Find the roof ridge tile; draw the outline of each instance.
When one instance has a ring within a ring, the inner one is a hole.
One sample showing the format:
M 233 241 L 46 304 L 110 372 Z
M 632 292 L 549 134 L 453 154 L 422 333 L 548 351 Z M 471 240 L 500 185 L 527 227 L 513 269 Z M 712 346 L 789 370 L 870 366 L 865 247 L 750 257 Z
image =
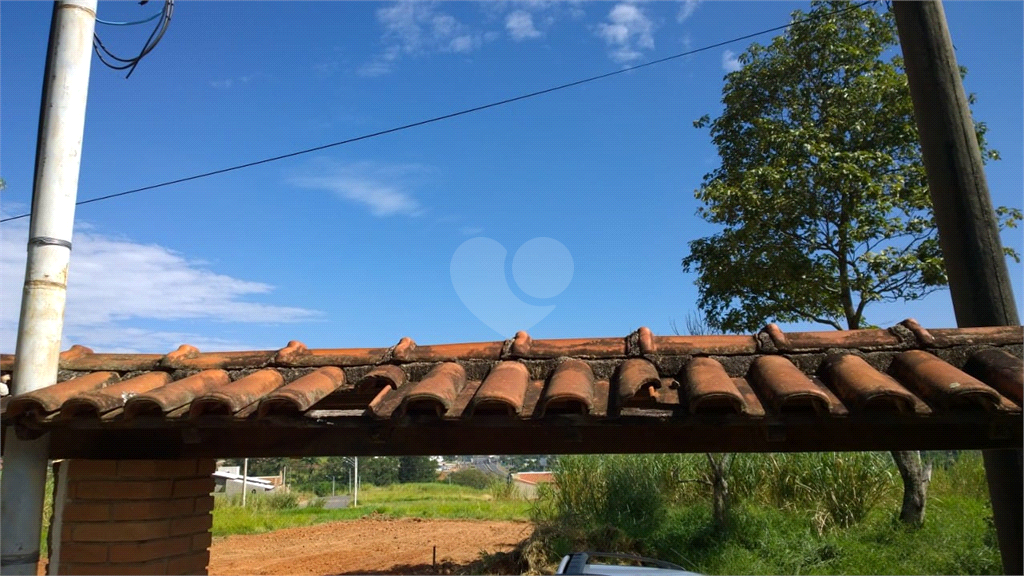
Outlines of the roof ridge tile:
M 934 346 L 936 342 L 935 338 L 928 330 L 924 328 L 913 318 L 907 318 L 900 322 L 898 325 L 905 327 L 913 334 L 916 339 L 916 343 L 921 346 Z
M 296 340 L 290 340 L 286 346 L 278 351 L 272 360 L 273 364 L 290 364 L 296 357 L 309 355 L 310 351 L 304 343 Z
M 533 339 L 526 331 L 518 331 L 513 338 L 510 350 L 510 355 L 513 357 L 523 357 L 529 354 Z
M 64 351 L 59 354 L 59 358 L 60 362 L 65 362 L 83 357 L 94 353 L 92 349 L 81 345 L 76 344 L 71 346 L 68 350 Z
M 384 354 L 387 359 L 382 362 L 393 361 L 408 361 L 412 359 L 412 352 L 416 349 L 417 345 L 415 341 L 409 337 L 402 337 L 399 342 L 388 350 L 389 351 Z
M 189 360 L 198 357 L 201 352 L 195 347 L 188 344 L 182 344 L 175 350 L 167 354 L 160 360 L 159 365 L 163 367 L 172 368 L 178 368 L 182 366 L 185 360 Z

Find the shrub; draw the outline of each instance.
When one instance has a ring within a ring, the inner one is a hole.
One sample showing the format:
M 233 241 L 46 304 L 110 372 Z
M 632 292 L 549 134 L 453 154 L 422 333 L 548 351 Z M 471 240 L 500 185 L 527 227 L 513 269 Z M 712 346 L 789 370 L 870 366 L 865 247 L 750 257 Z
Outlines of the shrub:
M 486 489 L 494 479 L 493 476 L 475 468 L 468 468 L 466 469 L 457 471 L 450 473 L 448 477 L 451 483 L 464 486 L 480 489 Z

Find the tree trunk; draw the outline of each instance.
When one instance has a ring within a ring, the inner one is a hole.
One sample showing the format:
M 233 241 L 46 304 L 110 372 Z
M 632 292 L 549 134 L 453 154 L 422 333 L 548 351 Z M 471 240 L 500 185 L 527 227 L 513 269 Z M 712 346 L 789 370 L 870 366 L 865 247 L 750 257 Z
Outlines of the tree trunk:
M 904 492 L 900 516 L 900 520 L 906 523 L 919 526 L 924 522 L 925 514 L 927 489 L 930 481 L 932 468 L 931 463 L 924 465 L 919 451 L 891 451 L 892 457 L 898 468 L 904 484 Z
M 713 516 L 715 524 L 718 528 L 724 528 L 728 521 L 729 498 L 728 485 L 726 478 L 726 470 L 731 454 L 723 454 L 717 460 L 711 453 L 706 454 L 710 465 L 713 502 Z
M 931 463 L 923 465 L 920 451 L 892 451 L 891 455 L 899 470 L 903 483 L 903 499 L 899 518 L 903 522 L 917 526 L 923 525 L 925 516 L 927 490 L 931 475 Z M 857 317 L 848 317 L 849 330 L 858 329 L 860 320 L 858 312 Z

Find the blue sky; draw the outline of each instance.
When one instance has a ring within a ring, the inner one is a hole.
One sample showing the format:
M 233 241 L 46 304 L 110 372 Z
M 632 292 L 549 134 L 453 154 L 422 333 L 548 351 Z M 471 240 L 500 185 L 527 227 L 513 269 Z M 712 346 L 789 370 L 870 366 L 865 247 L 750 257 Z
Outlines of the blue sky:
M 693 191 L 718 161 L 706 131 L 693 128 L 693 119 L 719 113 L 723 76 L 747 41 L 497 109 L 284 161 L 78 208 L 64 340 L 104 351 L 168 351 L 187 341 L 203 350 L 282 347 L 294 338 L 312 347 L 389 346 L 408 335 L 421 344 L 509 338 L 509 326 L 533 323 L 533 337 L 623 336 L 643 325 L 665 335 L 695 307 L 696 278 L 679 267 L 690 240 L 716 232 L 697 217 Z M 169 33 L 129 80 L 93 61 L 79 194 L 81 200 L 372 132 L 616 69 L 786 23 L 802 2 L 707 2 L 307 3 L 178 2 Z M 989 141 L 1004 157 L 986 169 L 995 205 L 1022 206 L 1022 4 L 1018 2 L 947 2 L 945 6 L 959 62 L 970 69 L 965 88 L 977 94 L 976 117 L 989 124 Z M 51 8 L 44 2 L 4 3 L 0 11 L 2 107 L 0 111 L 0 174 L 8 181 L 1 208 L 5 216 L 23 212 L 29 206 L 41 83 Z M 0 351 L 13 352 L 24 261 L 27 219 L 0 226 Z M 868 321 L 885 326 L 912 316 L 928 327 L 955 326 L 948 291 L 919 302 L 868 308 Z M 149 30 L 99 27 L 106 44 L 123 53 L 140 46 Z M 135 20 L 158 7 L 102 0 L 98 16 L 111 20 Z M 523 307 L 485 324 L 469 307 L 503 305 Z M 1021 310 L 1021 265 L 1009 264 Z M 1024 250 L 1019 230 L 1004 234 L 1005 244 Z M 468 307 L 459 292 L 473 294 Z

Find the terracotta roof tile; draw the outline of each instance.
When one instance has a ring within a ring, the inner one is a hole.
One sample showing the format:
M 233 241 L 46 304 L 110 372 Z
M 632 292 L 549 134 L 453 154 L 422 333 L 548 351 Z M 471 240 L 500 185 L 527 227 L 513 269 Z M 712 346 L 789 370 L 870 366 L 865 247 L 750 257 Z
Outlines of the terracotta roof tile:
M 14 418 L 29 413 L 41 416 L 56 411 L 63 403 L 65 398 L 94 391 L 120 379 L 116 372 L 105 371 L 91 373 L 22 395 L 13 398 L 7 408 L 5 417 Z
M 786 333 L 771 324 L 755 335 L 657 336 L 644 327 L 623 338 L 537 339 L 522 331 L 506 341 L 422 346 L 406 337 L 390 348 L 312 349 L 295 340 L 279 350 L 204 353 L 187 344 L 168 354 L 98 354 L 78 345 L 60 355 L 60 383 L 31 394 L 3 398 L 3 428 L 27 437 L 50 431 L 55 455 L 149 456 L 158 444 L 172 456 L 194 453 L 268 455 L 348 453 L 534 453 L 569 451 L 654 450 L 738 451 L 760 449 L 886 449 L 892 445 L 964 448 L 1007 447 L 1024 441 L 1022 430 L 1024 332 L 1018 327 L 925 330 L 911 319 L 889 329 Z M 0 371 L 10 378 L 14 357 L 0 354 Z
M 638 359 L 628 359 L 619 366 L 616 380 L 619 399 L 624 402 L 640 395 L 646 398 L 653 398 L 657 395 L 654 390 L 662 388 L 662 383 L 655 366 L 646 360 Z
M 758 352 L 758 342 L 754 336 L 726 335 L 718 336 L 656 336 L 652 338 L 652 348 L 648 354 L 671 355 L 735 355 L 752 354 Z
M 307 374 L 268 394 L 261 400 L 258 410 L 259 416 L 284 413 L 298 414 L 306 411 L 323 398 L 343 385 L 346 379 L 344 371 L 337 367 L 327 366 Z
M 1022 395 L 1024 391 L 1024 361 L 1003 350 L 990 348 L 978 351 L 971 356 L 966 366 L 966 371 L 973 374 L 997 390 L 1001 394 L 1020 405 L 1024 402 Z
M 754 361 L 751 367 L 752 380 L 760 385 L 773 409 L 777 412 L 797 411 L 811 409 L 819 414 L 828 413 L 838 414 L 847 412 L 838 400 L 822 385 L 814 381 L 791 362 L 782 356 L 761 356 Z
M 407 381 L 407 377 L 405 373 L 400 367 L 393 365 L 385 365 L 374 368 L 360 379 L 356 387 L 360 392 L 370 392 L 375 393 L 385 388 L 396 389 L 400 388 Z
M 457 397 L 466 385 L 466 376 L 465 369 L 457 363 L 447 362 L 438 365 L 433 369 L 420 381 L 412 385 L 402 402 L 402 413 L 435 413 L 439 416 L 445 415 L 452 407 Z
M 187 406 L 195 398 L 218 387 L 227 385 L 230 381 L 230 375 L 224 370 L 217 369 L 204 371 L 142 394 L 134 396 L 125 402 L 125 416 L 131 418 L 142 414 L 165 415 L 176 409 Z
M 525 366 L 519 362 L 505 361 L 495 365 L 489 372 L 471 401 L 468 414 L 505 413 L 512 415 L 521 415 L 530 381 L 529 372 Z
M 902 412 L 928 413 L 930 411 L 925 403 L 912 394 L 889 375 L 879 372 L 862 358 L 853 354 L 836 354 L 826 359 L 821 369 L 826 380 L 844 403 L 856 410 L 892 410 Z
M 946 407 L 969 405 L 975 405 L 988 409 L 995 409 L 1000 405 L 1001 397 L 996 391 L 979 380 L 959 370 L 931 354 L 918 350 L 911 350 L 898 355 L 893 361 L 890 371 L 898 378 L 907 384 L 925 400 Z
M 190 404 L 190 416 L 196 416 L 204 414 L 236 415 L 248 407 L 254 406 L 266 395 L 283 386 L 284 380 L 280 373 L 272 369 L 263 369 L 206 393 L 196 397 Z
M 746 399 L 718 361 L 710 358 L 696 358 L 686 364 L 682 387 L 686 398 L 688 411 L 692 414 L 720 411 L 729 411 L 739 414 L 750 414 L 751 410 Z
M 581 360 L 572 358 L 560 362 L 551 376 L 549 385 L 545 388 L 540 405 L 540 414 L 551 413 L 566 413 L 589 414 L 594 407 L 595 391 L 595 380 L 593 372 L 588 364 Z
M 66 399 L 61 406 L 61 418 L 84 417 L 88 416 L 97 417 L 116 409 L 122 408 L 128 398 L 165 386 L 172 381 L 171 374 L 164 372 L 148 372 L 139 376 L 112 384 L 100 389 L 71 396 Z

